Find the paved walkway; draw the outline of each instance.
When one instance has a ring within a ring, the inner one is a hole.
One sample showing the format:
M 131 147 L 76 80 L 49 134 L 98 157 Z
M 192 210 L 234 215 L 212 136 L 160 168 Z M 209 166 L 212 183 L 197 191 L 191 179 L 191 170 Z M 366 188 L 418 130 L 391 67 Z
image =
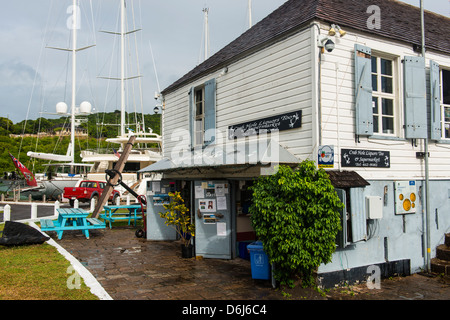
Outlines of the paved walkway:
M 450 281 L 437 278 L 430 278 L 419 275 L 382 281 L 380 290 L 369 290 L 365 284 L 348 288 L 342 288 L 320 293 L 313 289 L 303 289 L 299 287 L 293 289 L 273 290 L 270 281 L 251 279 L 251 262 L 238 258 L 231 260 L 205 259 L 198 260 L 181 258 L 180 242 L 152 241 L 136 238 L 132 227 L 113 227 L 113 229 L 91 230 L 89 241 L 79 231 L 64 232 L 63 240 L 55 240 L 83 264 L 100 283 L 112 298 L 116 300 L 259 300 L 283 300 L 287 299 L 332 300 L 426 300 L 433 299 L 450 300 Z M 55 239 L 54 233 L 48 233 Z
M 80 261 L 96 278 L 113 299 L 128 300 L 155 299 L 172 300 L 183 299 L 194 300 L 225 299 L 229 300 L 238 299 L 280 299 L 279 294 L 272 289 L 270 281 L 252 280 L 250 262 L 242 259 L 227 260 L 205 259 L 200 260 L 181 258 L 180 242 L 150 241 L 136 238 L 134 234 L 134 228 L 122 227 L 90 231 L 90 239 L 86 240 L 80 232 L 64 232 L 63 238 L 57 242 Z

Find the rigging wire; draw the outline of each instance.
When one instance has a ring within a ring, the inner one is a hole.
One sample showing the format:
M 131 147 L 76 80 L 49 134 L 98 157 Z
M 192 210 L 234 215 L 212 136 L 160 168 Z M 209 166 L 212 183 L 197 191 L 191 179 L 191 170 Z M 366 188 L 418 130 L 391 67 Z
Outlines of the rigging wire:
M 36 84 L 38 76 L 38 71 L 40 66 L 43 53 L 44 49 L 45 36 L 47 33 L 51 14 L 51 10 L 49 10 L 49 12 L 47 18 L 45 30 L 44 35 L 42 39 L 42 43 L 41 48 L 38 59 L 36 71 L 34 76 L 32 89 L 29 100 L 26 116 L 24 124 L 22 137 L 19 146 L 19 150 L 17 159 L 20 161 L 20 153 L 22 148 L 24 136 L 29 115 L 33 97 Z M 53 1 L 52 0 L 50 7 L 50 8 L 51 9 L 53 5 Z

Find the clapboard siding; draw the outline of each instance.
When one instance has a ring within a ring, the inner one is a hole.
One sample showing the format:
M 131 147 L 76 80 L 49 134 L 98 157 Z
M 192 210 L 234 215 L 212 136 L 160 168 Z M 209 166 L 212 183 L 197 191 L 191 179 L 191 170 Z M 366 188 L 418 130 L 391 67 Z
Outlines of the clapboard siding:
M 335 170 L 340 164 L 340 149 L 345 148 L 390 151 L 391 159 L 391 167 L 387 169 L 374 168 L 376 169 L 357 168 L 358 172 L 366 179 L 383 179 L 387 177 L 395 179 L 424 179 L 424 161 L 416 158 L 416 152 L 423 151 L 423 140 L 417 140 L 417 146 L 412 144 L 411 140 L 404 138 L 403 126 L 404 122 L 403 103 L 403 67 L 401 61 L 404 56 L 417 56 L 410 45 L 371 36 L 369 37 L 362 33 L 347 29 L 347 35 L 342 38 L 336 38 L 336 47 L 333 53 L 324 53 L 321 65 L 321 111 L 322 144 L 335 145 Z M 396 115 L 398 119 L 394 141 L 389 138 L 359 137 L 359 143 L 355 142 L 355 105 L 354 94 L 355 90 L 353 53 L 355 42 L 372 48 L 373 54 L 382 54 L 396 58 L 397 64 L 394 70 L 396 78 L 397 100 Z M 430 179 L 436 179 L 449 178 L 450 166 L 450 151 L 445 145 L 429 141 L 430 161 Z M 450 66 L 450 57 L 432 52 L 427 52 L 426 59 L 428 68 L 430 59 L 434 60 L 442 66 Z M 322 34 L 327 32 L 327 27 L 324 26 Z M 427 74 L 427 85 L 429 77 Z M 343 168 L 351 170 L 353 168 Z
M 180 142 L 172 140 L 171 134 L 177 129 L 189 129 L 188 115 L 189 99 L 188 92 L 191 87 L 200 85 L 206 81 L 215 78 L 217 83 L 216 96 L 216 127 L 225 139 L 228 126 L 293 111 L 302 110 L 302 128 L 279 132 L 279 143 L 300 159 L 311 157 L 312 143 L 312 75 L 314 66 L 311 57 L 311 47 L 310 30 L 307 29 L 227 66 L 228 70 L 224 75 L 221 69 L 165 95 L 164 130 L 163 136 L 164 142 L 164 156 L 169 157 L 174 146 Z

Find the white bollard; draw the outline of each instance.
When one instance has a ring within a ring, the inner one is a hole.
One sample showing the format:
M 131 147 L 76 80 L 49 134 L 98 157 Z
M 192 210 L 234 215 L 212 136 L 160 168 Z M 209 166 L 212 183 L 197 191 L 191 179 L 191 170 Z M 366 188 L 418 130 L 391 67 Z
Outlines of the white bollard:
M 31 219 L 37 219 L 37 205 L 36 203 L 32 203 L 31 206 Z
M 91 199 L 90 208 L 90 212 L 94 212 L 96 204 L 96 202 L 94 198 Z
M 3 222 L 10 221 L 11 217 L 11 209 L 10 204 L 9 206 L 8 204 L 4 206 L 3 218 Z
M 57 210 L 60 208 L 60 204 L 59 201 L 55 201 L 54 206 L 54 216 L 58 216 L 59 215 Z
M 74 208 L 79 208 L 79 201 L 80 200 L 76 199 L 74 201 Z
M 126 198 L 126 205 L 129 206 L 130 204 L 130 195 L 128 194 Z
M 116 205 L 119 206 L 120 204 L 120 197 L 116 197 Z

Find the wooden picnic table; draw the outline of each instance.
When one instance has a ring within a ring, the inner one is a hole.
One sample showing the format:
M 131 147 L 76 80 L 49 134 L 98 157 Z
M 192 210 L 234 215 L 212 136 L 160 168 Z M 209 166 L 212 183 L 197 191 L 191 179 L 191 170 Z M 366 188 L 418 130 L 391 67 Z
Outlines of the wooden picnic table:
M 81 230 L 88 240 L 89 238 L 89 229 L 99 229 L 106 228 L 106 223 L 98 219 L 92 218 L 88 218 L 89 212 L 79 208 L 61 208 L 57 209 L 58 215 L 58 220 L 40 219 L 42 231 L 54 231 L 58 234 L 58 239 L 61 239 L 64 231 L 69 230 Z
M 142 213 L 137 211 L 141 209 L 141 205 L 113 205 L 109 206 L 104 206 L 104 213 L 99 216 L 106 221 L 108 221 L 110 229 L 112 228 L 111 223 L 117 220 L 128 220 L 128 225 L 130 225 L 132 218 L 134 221 L 134 226 L 136 226 L 136 221 L 142 219 Z M 128 212 L 116 212 L 120 209 L 126 209 Z

